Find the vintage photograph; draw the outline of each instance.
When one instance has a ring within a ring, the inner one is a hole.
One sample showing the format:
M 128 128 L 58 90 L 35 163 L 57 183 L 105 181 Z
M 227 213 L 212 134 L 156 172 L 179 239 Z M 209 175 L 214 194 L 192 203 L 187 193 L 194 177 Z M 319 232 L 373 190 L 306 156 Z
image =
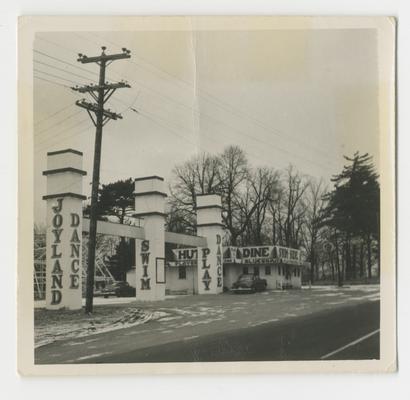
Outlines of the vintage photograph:
M 31 193 L 19 207 L 32 215 L 24 220 L 29 254 L 20 259 L 19 273 L 27 283 L 20 309 L 30 323 L 22 335 L 30 335 L 33 367 L 129 364 L 149 365 L 207 363 L 210 372 L 213 363 L 296 362 L 309 372 L 309 365 L 342 365 L 348 372 L 347 360 L 378 370 L 395 369 L 394 142 L 394 20 L 385 17 L 363 18 L 155 17 L 153 25 L 143 18 L 110 24 L 93 17 L 90 27 L 76 18 L 38 17 L 30 31 L 32 42 L 22 44 L 32 49 L 20 54 L 22 101 L 31 107 L 19 129 L 28 128 L 20 140 L 26 154 L 31 154 L 24 166 L 28 184 L 22 189 Z

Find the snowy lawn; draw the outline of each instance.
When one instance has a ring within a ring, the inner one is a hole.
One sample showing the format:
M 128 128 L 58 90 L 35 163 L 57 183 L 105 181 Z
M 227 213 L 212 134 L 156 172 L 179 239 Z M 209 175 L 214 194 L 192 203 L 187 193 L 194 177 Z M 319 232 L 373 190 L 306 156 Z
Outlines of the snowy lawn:
M 82 337 L 104 332 L 106 332 L 143 324 L 152 320 L 157 320 L 163 317 L 168 317 L 167 313 L 163 311 L 153 311 L 143 310 L 140 308 L 119 306 L 118 304 L 114 305 L 96 306 L 93 315 L 86 315 L 83 310 L 70 311 L 72 310 L 53 311 L 42 309 L 36 309 L 34 314 L 35 328 L 35 348 L 58 340 Z
M 68 310 L 52 311 L 41 309 L 34 309 L 35 323 L 35 347 L 66 339 L 74 339 L 125 328 L 136 327 L 141 339 L 146 335 L 151 336 L 156 335 L 173 337 L 176 331 L 191 328 L 190 336 L 236 328 L 256 326 L 289 318 L 294 318 L 321 311 L 371 301 L 378 301 L 380 297 L 378 285 L 353 285 L 340 288 L 333 286 L 316 286 L 299 290 L 269 291 L 253 294 L 238 294 L 227 293 L 219 295 L 187 296 L 173 296 L 159 302 L 139 302 L 134 299 L 127 299 L 126 303 L 109 301 L 112 299 L 105 299 L 104 304 L 95 305 L 93 315 L 87 316 L 83 310 L 73 311 Z M 137 327 L 151 321 L 156 321 L 145 333 L 144 327 Z

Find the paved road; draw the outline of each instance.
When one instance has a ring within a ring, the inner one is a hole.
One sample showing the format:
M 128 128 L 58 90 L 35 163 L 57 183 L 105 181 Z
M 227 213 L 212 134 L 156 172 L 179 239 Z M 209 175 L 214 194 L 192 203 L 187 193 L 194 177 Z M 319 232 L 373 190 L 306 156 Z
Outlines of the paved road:
M 235 329 L 208 335 L 125 352 L 118 351 L 107 355 L 98 355 L 82 360 L 77 360 L 76 363 L 123 363 L 146 362 L 246 361 L 307 360 L 318 360 L 330 353 L 336 352 L 326 359 L 379 359 L 379 309 L 380 305 L 379 301 L 374 301 L 340 307 L 334 310 L 327 310 L 308 315 L 246 328 Z M 346 346 L 364 337 L 370 333 L 374 333 L 367 338 L 351 346 Z M 107 344 L 110 340 L 112 333 L 106 336 Z M 45 360 L 40 359 L 36 361 L 43 364 Z

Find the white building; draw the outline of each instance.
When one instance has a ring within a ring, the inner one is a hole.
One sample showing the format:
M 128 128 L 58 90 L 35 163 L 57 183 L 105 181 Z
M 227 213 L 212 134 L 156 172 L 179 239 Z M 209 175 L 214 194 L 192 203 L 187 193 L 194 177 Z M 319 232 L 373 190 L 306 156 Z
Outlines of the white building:
M 223 286 L 225 291 L 231 289 L 234 282 L 242 275 L 256 275 L 267 281 L 267 290 L 286 289 L 296 289 L 301 288 L 302 270 L 304 264 L 301 260 L 301 254 L 300 250 L 277 246 L 254 246 L 250 247 L 223 247 Z M 173 255 L 166 260 L 166 294 L 198 294 L 198 248 L 173 249 Z M 135 287 L 135 270 L 131 270 L 127 275 L 127 281 Z

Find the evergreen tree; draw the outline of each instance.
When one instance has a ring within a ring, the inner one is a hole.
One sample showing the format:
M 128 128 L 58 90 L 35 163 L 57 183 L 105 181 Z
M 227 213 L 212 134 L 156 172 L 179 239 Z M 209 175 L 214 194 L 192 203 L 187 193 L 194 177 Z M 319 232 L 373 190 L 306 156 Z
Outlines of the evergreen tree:
M 102 186 L 99 195 L 99 210 L 101 215 L 113 215 L 118 217 L 120 223 L 123 224 L 128 210 L 133 208 L 134 204 L 134 196 L 133 198 L 134 187 L 133 180 L 130 178 L 126 180 L 121 180 Z
M 380 189 L 379 187 L 378 176 L 372 161 L 372 157 L 367 154 L 360 155 L 357 151 L 352 158 L 344 156 L 349 163 L 345 166 L 340 174 L 333 177 L 334 189 L 325 196 L 328 201 L 328 205 L 326 211 L 326 224 L 336 229 L 344 239 L 343 254 L 346 266 L 346 277 L 351 278 L 356 276 L 355 264 L 356 260 L 356 248 L 353 244 L 353 258 L 352 255 L 352 240 L 360 238 L 366 241 L 368 257 L 368 276 L 371 277 L 371 269 L 372 241 L 379 242 Z
M 107 220 L 109 216 L 113 216 L 117 217 L 120 224 L 127 223 L 127 215 L 129 211 L 133 210 L 134 206 L 134 181 L 130 178 L 126 180 L 119 180 L 115 182 L 103 185 L 99 190 L 99 195 L 97 207 L 98 218 L 101 220 Z M 107 265 L 115 279 L 123 281 L 126 279 L 126 273 L 135 263 L 135 240 L 131 239 L 127 240 L 121 236 L 114 255 L 109 258 Z M 89 205 L 84 210 L 84 216 L 89 216 Z
M 128 211 L 133 209 L 134 203 L 134 199 L 133 195 L 134 189 L 134 185 L 133 180 L 130 178 L 126 180 L 119 180 L 115 182 L 103 185 L 99 188 L 98 211 L 99 218 L 103 220 L 110 216 L 116 216 L 121 224 L 124 224 Z M 89 206 L 87 206 L 83 212 L 86 217 L 89 213 Z
M 109 269 L 115 280 L 120 281 L 125 281 L 127 271 L 130 270 L 133 265 L 135 265 L 135 239 L 130 239 L 126 240 L 125 238 L 121 238 L 117 245 L 115 250 L 115 254 L 109 258 L 107 265 Z

